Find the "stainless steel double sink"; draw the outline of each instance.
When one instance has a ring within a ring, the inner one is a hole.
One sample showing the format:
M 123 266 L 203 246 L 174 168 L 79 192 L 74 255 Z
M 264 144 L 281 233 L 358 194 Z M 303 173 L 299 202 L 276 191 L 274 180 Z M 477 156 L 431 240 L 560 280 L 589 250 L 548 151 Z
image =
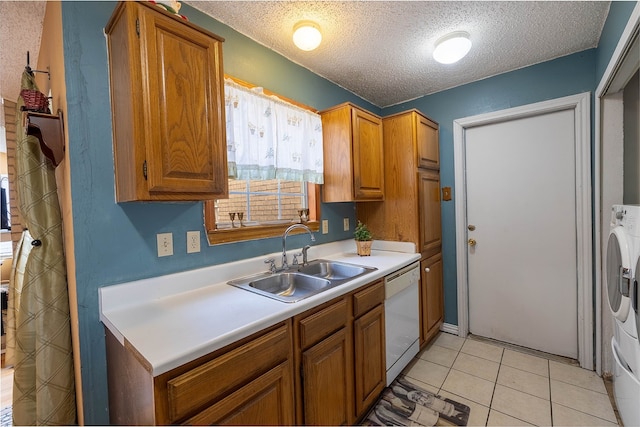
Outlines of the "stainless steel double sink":
M 367 273 L 377 270 L 377 268 L 367 267 L 341 262 L 318 259 L 303 265 L 293 266 L 286 270 L 274 273 L 266 272 L 229 281 L 228 284 L 271 298 L 284 302 L 292 303 L 333 288 Z

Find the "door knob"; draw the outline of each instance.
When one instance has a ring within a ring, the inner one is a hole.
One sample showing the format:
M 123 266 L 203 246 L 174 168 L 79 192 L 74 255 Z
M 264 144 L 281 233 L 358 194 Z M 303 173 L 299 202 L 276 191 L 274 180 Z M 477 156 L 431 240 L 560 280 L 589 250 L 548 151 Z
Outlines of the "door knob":
M 471 238 L 471 239 L 468 240 L 468 242 L 469 246 L 474 247 L 476 244 L 477 243 L 476 240 Z

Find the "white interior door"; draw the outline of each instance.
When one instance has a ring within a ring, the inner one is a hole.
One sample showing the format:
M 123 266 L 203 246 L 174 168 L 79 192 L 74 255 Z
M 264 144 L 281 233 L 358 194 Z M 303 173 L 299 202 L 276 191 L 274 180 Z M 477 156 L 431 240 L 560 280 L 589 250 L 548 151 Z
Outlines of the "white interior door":
M 473 127 L 465 130 L 466 198 L 467 238 L 476 241 L 475 246 L 467 245 L 469 328 L 471 333 L 551 353 L 574 358 L 578 357 L 578 288 L 576 194 L 576 126 L 573 110 L 562 110 Z

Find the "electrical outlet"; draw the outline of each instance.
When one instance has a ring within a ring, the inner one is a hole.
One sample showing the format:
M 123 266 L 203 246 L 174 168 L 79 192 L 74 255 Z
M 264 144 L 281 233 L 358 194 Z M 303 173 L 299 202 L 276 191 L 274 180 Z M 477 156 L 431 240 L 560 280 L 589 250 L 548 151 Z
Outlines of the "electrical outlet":
M 187 253 L 195 253 L 200 252 L 200 231 L 188 231 L 187 234 Z
M 343 230 L 345 231 L 349 231 L 350 227 L 349 222 L 349 218 L 344 218 L 343 221 Z
M 326 219 L 324 220 L 322 220 L 322 234 L 328 234 L 329 226 L 328 220 Z
M 173 255 L 173 244 L 172 233 L 161 233 L 157 235 L 157 243 L 158 257 L 170 256 Z

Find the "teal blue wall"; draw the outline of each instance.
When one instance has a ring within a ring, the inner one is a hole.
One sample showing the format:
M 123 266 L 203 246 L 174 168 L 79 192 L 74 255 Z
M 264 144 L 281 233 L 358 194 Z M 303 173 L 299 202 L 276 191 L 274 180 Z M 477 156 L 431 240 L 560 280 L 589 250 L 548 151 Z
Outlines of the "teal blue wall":
M 600 80 L 619 41 L 621 35 L 626 25 L 633 10 L 637 4 L 637 1 L 612 1 L 607 19 L 603 28 L 599 42 L 596 57 L 596 72 L 597 84 Z
M 186 254 L 186 231 L 203 229 L 203 203 L 115 203 L 114 180 L 106 41 L 103 30 L 115 6 L 115 2 L 68 2 L 62 3 L 68 111 L 65 112 L 68 122 L 75 253 L 85 420 L 87 424 L 108 424 L 108 412 L 104 334 L 99 318 L 98 287 L 217 264 L 274 252 L 281 247 L 277 238 L 209 247 L 202 232 L 201 253 Z M 223 53 L 226 73 L 264 87 L 318 109 L 323 109 L 349 100 L 377 113 L 379 109 L 322 78 L 270 51 L 186 5 L 183 12 L 195 23 L 225 38 Z M 350 238 L 353 232 L 342 232 L 342 217 L 349 217 L 351 225 L 355 223 L 355 207 L 353 203 L 322 204 L 321 211 L 322 219 L 328 219 L 330 232 L 326 236 L 316 232 L 318 244 Z M 158 259 L 156 252 L 156 233 L 173 232 L 174 256 Z M 293 244 L 303 244 L 304 236 L 292 236 Z M 166 337 L 169 346 L 172 337 Z
M 85 422 L 89 424 L 108 424 L 108 411 L 104 333 L 98 318 L 98 287 L 197 268 L 278 251 L 279 241 L 275 239 L 208 247 L 203 235 L 201 243 L 202 253 L 186 255 L 186 230 L 202 230 L 202 203 L 115 203 L 106 42 L 103 29 L 115 6 L 114 2 L 70 2 L 62 2 L 62 11 L 68 110 L 65 114 L 68 120 L 75 253 Z M 596 82 L 596 63 L 608 62 L 607 54 L 599 55 L 599 49 L 587 51 L 429 96 L 383 111 L 191 8 L 185 4 L 182 12 L 193 22 L 225 38 L 224 51 L 225 72 L 321 110 L 349 100 L 375 113 L 384 115 L 408 108 L 417 108 L 441 124 L 442 186 L 453 186 L 452 119 L 582 92 L 594 90 Z M 446 322 L 457 324 L 455 293 L 455 234 L 453 202 L 445 202 L 442 206 L 446 293 Z M 355 223 L 355 207 L 353 203 L 322 204 L 322 218 L 333 224 L 328 235 L 316 235 L 319 243 L 350 238 L 352 233 L 339 231 L 342 218 L 347 217 Z M 175 256 L 159 259 L 156 255 L 155 234 L 173 232 Z M 612 7 L 622 23 L 628 6 Z M 620 24 L 610 24 L 615 30 Z

